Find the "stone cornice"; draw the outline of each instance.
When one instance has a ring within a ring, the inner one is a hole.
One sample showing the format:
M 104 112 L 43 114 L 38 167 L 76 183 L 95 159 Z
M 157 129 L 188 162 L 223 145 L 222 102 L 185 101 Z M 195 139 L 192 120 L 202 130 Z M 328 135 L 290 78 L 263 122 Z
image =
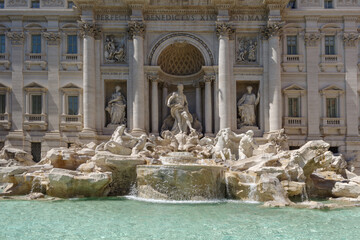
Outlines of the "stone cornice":
M 130 21 L 128 24 L 128 30 L 129 36 L 131 39 L 135 36 L 143 36 L 145 32 L 145 26 L 144 22 L 140 21 Z

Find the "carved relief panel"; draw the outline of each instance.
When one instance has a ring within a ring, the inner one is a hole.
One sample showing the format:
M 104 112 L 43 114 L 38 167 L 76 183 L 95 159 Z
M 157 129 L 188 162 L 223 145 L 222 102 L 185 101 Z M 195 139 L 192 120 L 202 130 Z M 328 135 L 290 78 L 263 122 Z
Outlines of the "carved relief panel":
M 301 6 L 299 7 L 321 7 L 322 5 L 321 1 L 319 0 L 301 0 L 299 5 Z
M 7 5 L 7 7 L 27 7 L 28 5 L 28 4 L 27 0 L 8 0 Z
M 113 34 L 109 34 L 105 36 L 104 41 L 104 55 L 105 63 L 117 63 L 121 64 L 122 63 L 126 63 L 127 55 L 127 49 L 126 44 L 127 40 L 125 34 L 119 34 L 115 35 Z
M 65 5 L 65 0 L 42 0 L 41 3 L 42 3 L 42 7 L 64 7 Z
M 237 35 L 236 40 L 236 53 L 235 55 L 236 59 L 235 59 L 237 64 L 257 63 L 258 57 L 258 38 L 255 36 L 241 36 Z

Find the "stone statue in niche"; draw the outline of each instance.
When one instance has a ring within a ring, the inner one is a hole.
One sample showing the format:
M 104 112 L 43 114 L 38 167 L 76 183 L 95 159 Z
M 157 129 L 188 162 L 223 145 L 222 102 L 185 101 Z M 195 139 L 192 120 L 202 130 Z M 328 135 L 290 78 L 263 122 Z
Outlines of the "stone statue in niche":
M 255 126 L 256 124 L 256 120 L 255 109 L 259 102 L 260 98 L 260 93 L 258 92 L 257 98 L 256 96 L 252 91 L 253 87 L 249 86 L 247 88 L 247 93 L 244 94 L 238 102 L 237 104 L 238 108 L 238 115 L 240 119 L 240 127 L 245 126 Z
M 243 37 L 238 39 L 238 48 L 236 56 L 236 61 L 239 63 L 247 63 L 256 62 L 257 60 L 257 40 L 254 38 L 249 38 Z
M 111 63 L 121 63 L 126 61 L 126 57 L 125 44 L 123 43 L 118 43 L 116 42 L 114 37 L 112 36 L 107 36 L 106 41 L 105 48 L 104 46 L 105 52 L 105 58 L 106 62 Z
M 183 92 L 183 86 L 184 85 L 180 84 L 177 86 L 178 90 L 177 92 L 173 92 L 167 100 L 167 105 L 171 110 L 171 115 L 175 120 L 175 121 L 171 130 L 171 131 L 175 135 L 179 133 L 187 133 L 189 128 L 190 132 L 195 131 L 196 131 L 192 126 L 193 118 L 188 109 L 188 104 L 187 99 L 184 93 Z
M 108 105 L 105 109 L 110 115 L 111 120 L 109 125 L 113 125 L 126 124 L 126 116 L 125 118 L 126 110 L 126 100 L 122 93 L 120 92 L 121 88 L 120 86 L 116 86 L 115 88 L 115 92 L 112 94 L 111 99 L 108 103 Z

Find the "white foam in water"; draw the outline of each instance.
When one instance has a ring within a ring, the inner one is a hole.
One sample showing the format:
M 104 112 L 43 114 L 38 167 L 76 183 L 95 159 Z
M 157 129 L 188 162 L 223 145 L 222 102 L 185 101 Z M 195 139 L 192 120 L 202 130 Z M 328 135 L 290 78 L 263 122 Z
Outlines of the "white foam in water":
M 257 204 L 260 202 L 254 201 L 250 201 L 232 200 L 224 199 L 204 200 L 168 200 L 154 199 L 150 199 L 138 197 L 137 196 L 127 195 L 129 196 L 124 196 L 126 199 L 131 200 L 146 202 L 154 203 L 169 204 L 205 204 L 224 203 L 242 203 Z

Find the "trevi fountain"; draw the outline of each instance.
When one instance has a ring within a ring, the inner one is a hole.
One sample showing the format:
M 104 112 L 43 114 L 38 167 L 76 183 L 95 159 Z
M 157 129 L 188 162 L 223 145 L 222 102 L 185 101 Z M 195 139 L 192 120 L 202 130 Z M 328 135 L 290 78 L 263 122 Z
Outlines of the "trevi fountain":
M 241 206 L 239 211 L 249 211 L 253 206 L 248 203 L 262 204 L 266 209 L 257 208 L 250 210 L 263 215 L 267 220 L 271 214 L 267 209 L 290 206 L 290 212 L 297 208 L 324 209 L 338 209 L 358 206 L 360 202 L 360 177 L 353 173 L 351 168 L 341 155 L 334 155 L 329 149 L 329 144 L 321 140 L 310 141 L 296 150 L 290 150 L 284 130 L 266 133 L 263 138 L 256 139 L 251 128 L 256 122 L 255 108 L 260 96 L 253 93 L 251 85 L 238 103 L 241 124 L 249 129 L 245 133 L 237 134 L 228 128 L 222 129 L 214 137 L 202 136 L 201 125 L 189 111 L 187 99 L 183 91 L 183 85 L 179 84 L 176 92 L 170 93 L 165 102 L 171 112 L 164 122 L 160 136 L 143 134 L 135 136 L 127 132 L 125 108 L 126 100 L 117 87 L 106 108 L 111 117 L 111 124 L 117 126 L 110 140 L 99 144 L 74 144 L 68 148 L 52 148 L 39 163 L 33 162 L 32 156 L 24 151 L 6 146 L 0 151 L 0 187 L 1 204 L 5 207 L 21 200 L 43 200 L 38 202 L 57 202 L 61 199 L 78 199 L 76 207 L 86 211 L 97 211 L 83 209 L 80 199 L 96 199 L 84 202 L 85 206 L 91 203 L 98 208 L 103 208 L 100 203 L 115 207 L 116 203 L 124 201 L 124 207 L 131 208 L 154 208 L 154 205 L 147 206 L 147 202 L 170 203 L 178 203 L 182 208 L 188 204 L 198 203 L 200 208 L 192 210 L 186 207 L 180 213 L 173 209 L 168 209 L 172 214 L 176 214 L 183 218 L 185 213 L 190 215 L 199 211 L 215 211 L 216 206 L 221 209 L 226 204 L 230 204 L 222 217 L 226 220 L 228 214 L 236 209 L 236 203 Z M 60 214 L 70 214 L 71 210 L 70 203 L 66 200 Z M 122 235 L 126 239 L 140 238 L 148 235 L 127 235 Z M 308 213 L 300 212 L 299 221 L 305 221 Z M 211 230 L 201 235 L 206 239 L 221 235 L 208 236 Z M 110 208 L 105 210 L 109 216 L 117 218 Z M 158 232 L 164 239 L 185 234 L 162 235 Z M 291 219 L 285 213 L 284 221 L 292 222 L 297 218 Z M 144 223 L 151 220 L 151 216 L 143 215 Z M 35 209 L 45 215 L 41 206 L 35 205 Z M 161 214 L 155 213 L 154 218 L 161 222 Z M 114 238 L 119 237 L 118 232 L 110 231 Z M 138 201 L 129 201 L 129 199 L 144 201 L 142 206 Z M 169 205 L 160 206 L 165 212 Z M 101 237 L 98 232 L 93 232 L 94 236 Z M 14 236 L 3 233 L 5 237 Z M 265 237 L 258 233 L 259 238 Z

